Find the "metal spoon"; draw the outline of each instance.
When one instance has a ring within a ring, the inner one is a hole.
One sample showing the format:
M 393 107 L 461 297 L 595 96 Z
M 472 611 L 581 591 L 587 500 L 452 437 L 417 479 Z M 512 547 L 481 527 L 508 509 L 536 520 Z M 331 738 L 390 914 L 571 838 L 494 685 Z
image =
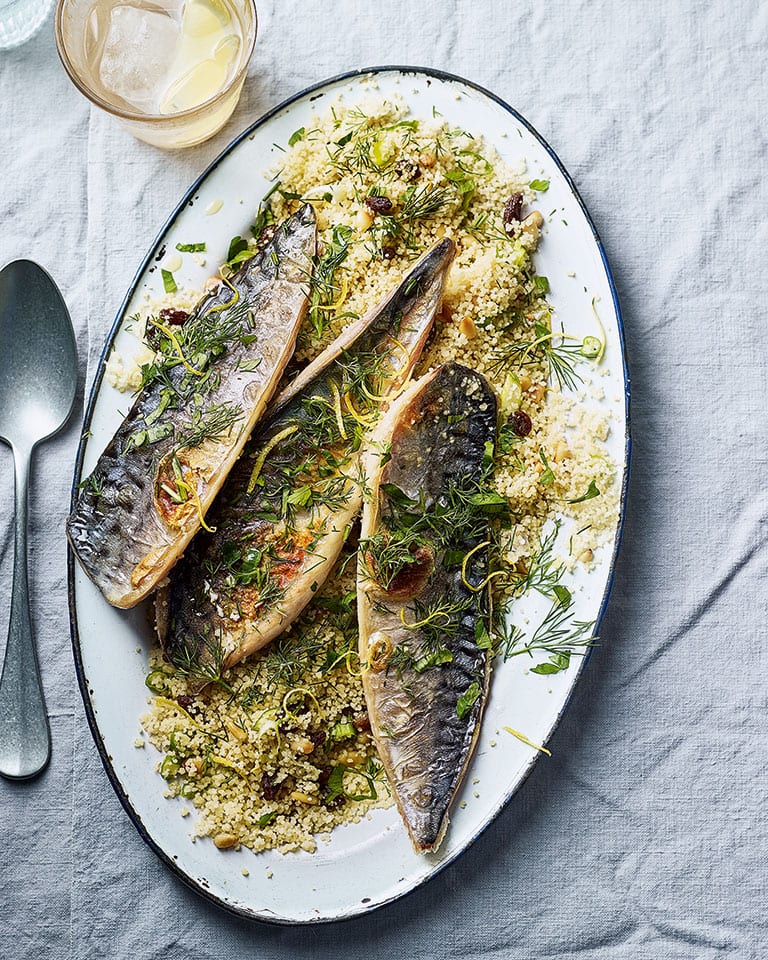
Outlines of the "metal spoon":
M 67 307 L 53 280 L 39 265 L 27 260 L 16 260 L 0 270 L 0 438 L 13 449 L 15 472 L 15 526 L 13 580 L 8 638 L 0 684 L 0 774 L 13 779 L 31 778 L 42 772 L 50 758 L 50 735 L 30 618 L 27 573 L 27 548 L 28 484 L 33 447 L 58 432 L 68 419 L 74 403 L 77 381 L 77 359 L 75 339 Z

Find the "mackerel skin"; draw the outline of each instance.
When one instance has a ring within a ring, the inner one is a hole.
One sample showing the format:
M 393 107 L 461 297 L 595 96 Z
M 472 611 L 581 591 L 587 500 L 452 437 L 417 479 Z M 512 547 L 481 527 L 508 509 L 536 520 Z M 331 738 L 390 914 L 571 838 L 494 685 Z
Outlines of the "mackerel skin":
M 181 357 L 188 337 L 203 329 L 233 332 L 223 352 L 194 363 L 208 374 L 206 395 L 197 408 L 197 419 L 211 416 L 210 410 L 224 406 L 234 412 L 229 428 L 195 446 L 183 446 L 194 423 L 195 407 L 191 399 L 161 413 L 159 408 L 170 389 L 192 396 L 199 376 L 188 369 L 190 357 L 167 370 L 167 383 L 155 379 L 140 392 L 133 406 L 82 487 L 66 525 L 69 541 L 83 568 L 111 604 L 123 608 L 132 607 L 146 597 L 166 575 L 200 527 L 205 514 L 272 395 L 291 356 L 308 300 L 308 286 L 316 244 L 316 219 L 309 204 L 281 225 L 272 240 L 230 278 L 201 300 L 183 327 L 173 328 Z M 174 485 L 173 456 L 183 478 L 185 502 L 177 503 L 159 484 Z M 137 446 L 134 439 L 160 422 L 172 426 L 167 436 Z
M 371 357 L 380 357 L 386 371 L 379 379 L 375 394 L 375 416 L 403 386 L 421 352 L 441 303 L 445 279 L 456 249 L 450 240 L 442 240 L 426 254 L 389 296 L 347 329 L 283 391 L 250 440 L 211 513 L 215 534 L 200 534 L 172 574 L 168 588 L 157 594 L 157 629 L 170 661 L 190 667 L 218 656 L 230 667 L 283 633 L 302 611 L 333 567 L 361 505 L 361 433 L 369 429 L 368 424 L 359 426 L 344 403 L 347 439 L 342 439 L 330 411 L 338 399 L 348 397 L 345 371 Z M 290 524 L 277 514 L 286 489 L 286 468 L 304 463 L 288 489 L 333 490 L 339 499 L 335 504 L 296 510 Z M 239 553 L 240 557 L 255 556 L 254 550 L 272 553 L 263 563 L 270 576 L 271 597 L 265 600 L 264 587 L 233 583 L 233 564 L 222 561 Z M 253 483 L 254 468 L 262 458 L 257 484 Z M 320 423 L 312 425 L 316 411 L 325 411 Z
M 397 803 L 415 850 L 422 853 L 437 850 L 447 829 L 449 809 L 465 773 L 477 739 L 489 681 L 489 651 L 478 646 L 476 629 L 488 619 L 488 587 L 470 591 L 465 583 L 485 585 L 488 572 L 488 521 L 483 517 L 469 528 L 458 527 L 437 543 L 429 540 L 414 553 L 415 560 L 390 582 L 378 574 L 365 551 L 372 538 L 397 528 L 390 496 L 393 486 L 417 504 L 423 517 L 448 502 L 451 489 L 470 489 L 481 480 L 487 444 L 496 440 L 497 399 L 483 377 L 458 363 L 449 363 L 413 384 L 392 408 L 375 434 L 380 444 L 386 443 L 389 458 L 383 466 L 379 449 L 373 448 L 365 459 L 372 492 L 364 504 L 358 572 L 359 648 L 363 682 L 372 732 Z M 436 617 L 430 638 L 419 625 L 432 610 L 452 605 L 456 612 Z M 463 717 L 459 715 L 458 703 L 475 683 L 480 693 Z M 447 550 L 470 558 L 464 563 L 447 559 Z M 439 649 L 442 661 L 429 662 L 427 653 Z

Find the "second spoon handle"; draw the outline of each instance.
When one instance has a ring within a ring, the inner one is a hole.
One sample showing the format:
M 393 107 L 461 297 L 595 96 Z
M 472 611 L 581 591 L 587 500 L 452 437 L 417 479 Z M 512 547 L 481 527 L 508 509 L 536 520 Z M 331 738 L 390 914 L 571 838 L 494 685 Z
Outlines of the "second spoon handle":
M 0 774 L 11 779 L 26 779 L 36 776 L 46 767 L 50 758 L 50 734 L 30 617 L 27 566 L 28 485 L 32 450 L 14 447 L 15 483 L 15 525 L 13 579 L 8 638 L 0 683 Z

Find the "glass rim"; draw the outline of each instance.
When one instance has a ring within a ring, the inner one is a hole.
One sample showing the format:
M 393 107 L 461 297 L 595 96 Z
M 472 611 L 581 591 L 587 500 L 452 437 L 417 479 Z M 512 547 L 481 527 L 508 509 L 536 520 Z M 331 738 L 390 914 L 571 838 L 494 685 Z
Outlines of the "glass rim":
M 61 62 L 69 78 L 76 88 L 92 103 L 112 115 L 124 120 L 149 124 L 161 124 L 192 117 L 221 99 L 243 81 L 252 57 L 258 33 L 258 20 L 255 0 L 243 0 L 244 4 L 250 7 L 253 15 L 253 28 L 250 43 L 245 45 L 241 66 L 228 82 L 214 95 L 198 105 L 180 112 L 165 114 L 146 114 L 119 107 L 102 98 L 82 80 L 69 57 L 64 39 L 62 24 L 64 9 L 71 4 L 74 0 L 57 0 L 54 16 L 54 28 L 56 48 Z

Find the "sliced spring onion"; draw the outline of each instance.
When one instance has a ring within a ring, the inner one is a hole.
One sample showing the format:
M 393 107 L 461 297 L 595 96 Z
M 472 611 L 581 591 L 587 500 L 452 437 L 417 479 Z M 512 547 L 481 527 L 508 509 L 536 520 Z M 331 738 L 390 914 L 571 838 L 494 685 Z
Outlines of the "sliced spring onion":
M 598 297 L 594 296 L 592 299 L 591 306 L 594 317 L 600 331 L 601 348 L 599 352 L 594 358 L 597 363 L 601 361 L 605 353 L 606 347 L 606 334 L 596 309 L 596 302 Z
M 172 272 L 161 268 L 161 275 L 165 292 L 168 293 L 172 293 L 176 292 L 178 288 Z
M 510 372 L 506 377 L 500 395 L 502 417 L 507 417 L 512 413 L 519 408 L 522 401 L 522 390 L 519 379 L 514 373 Z
M 160 774 L 164 779 L 168 780 L 178 775 L 181 765 L 178 758 L 169 754 L 163 760 L 160 766 Z
M 190 742 L 190 736 L 182 730 L 177 729 L 172 732 L 169 743 L 169 751 L 177 755 L 183 754 L 188 747 Z
M 173 434 L 174 430 L 173 426 L 168 423 L 160 424 L 150 427 L 146 432 L 146 438 L 148 443 L 152 444 Z
M 302 126 L 295 131 L 290 137 L 288 141 L 288 146 L 293 147 L 297 143 L 303 139 L 305 135 L 305 127 Z
M 588 336 L 584 338 L 582 345 L 581 352 L 584 357 L 588 359 L 595 359 L 602 353 L 603 345 L 598 338 L 592 336 Z
M 168 692 L 167 684 L 168 676 L 163 670 L 153 670 L 145 679 L 145 684 L 149 690 L 156 694 L 163 694 Z
M 442 648 L 432 653 L 424 656 L 415 662 L 413 668 L 416 673 L 422 673 L 431 668 L 445 663 L 449 663 L 453 661 L 453 656 L 449 650 Z
M 340 742 L 355 738 L 356 734 L 355 728 L 351 721 L 340 721 L 335 724 L 329 729 L 328 736 L 332 742 Z

